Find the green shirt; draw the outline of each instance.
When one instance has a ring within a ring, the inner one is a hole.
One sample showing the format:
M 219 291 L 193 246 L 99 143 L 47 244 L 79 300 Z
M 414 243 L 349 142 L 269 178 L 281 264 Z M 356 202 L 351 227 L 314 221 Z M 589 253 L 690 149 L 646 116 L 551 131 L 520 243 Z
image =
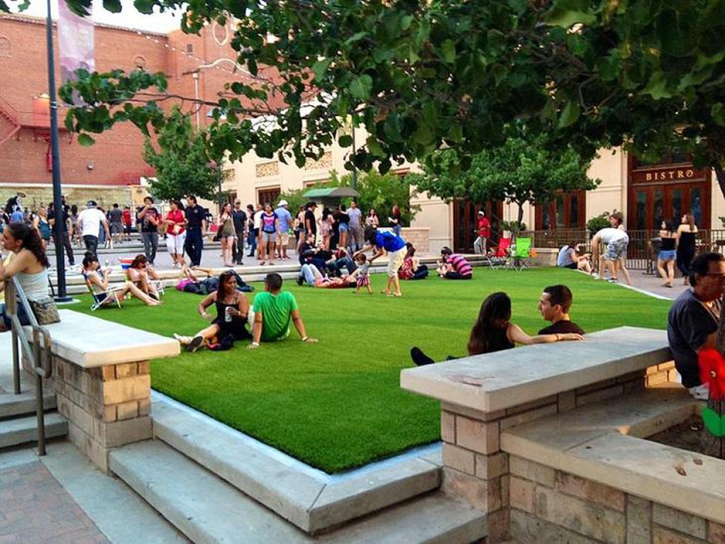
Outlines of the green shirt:
M 266 291 L 256 295 L 254 300 L 253 307 L 255 313 L 262 313 L 263 319 L 263 327 L 261 337 L 261 341 L 271 341 L 286 337 L 289 333 L 289 328 L 291 317 L 291 313 L 298 308 L 296 300 L 291 292 L 281 292 L 276 295 Z

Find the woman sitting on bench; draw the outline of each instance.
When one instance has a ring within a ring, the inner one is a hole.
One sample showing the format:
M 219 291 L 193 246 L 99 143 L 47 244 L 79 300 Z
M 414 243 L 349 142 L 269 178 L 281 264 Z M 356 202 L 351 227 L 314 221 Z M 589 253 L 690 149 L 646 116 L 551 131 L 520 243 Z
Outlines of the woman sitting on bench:
M 94 298 L 101 308 L 103 307 L 115 304 L 119 305 L 129 294 L 139 299 L 149 306 L 156 306 L 162 303 L 150 297 L 130 281 L 113 286 L 109 286 L 109 280 L 110 268 L 106 268 L 100 273 L 98 272 L 99 266 L 98 257 L 92 254 L 87 254 L 83 261 L 83 268 L 82 273 L 90 290 L 92 291 Z
M 499 351 L 514 348 L 516 343 L 527 345 L 563 341 L 572 341 L 583 340 L 583 336 L 575 333 L 562 333 L 531 336 L 525 333 L 521 327 L 511 322 L 511 300 L 505 292 L 497 292 L 490 295 L 485 299 L 469 336 L 468 351 L 469 356 Z M 421 366 L 436 362 L 416 347 L 412 347 L 411 356 L 416 365 Z M 448 360 L 457 358 L 449 355 Z

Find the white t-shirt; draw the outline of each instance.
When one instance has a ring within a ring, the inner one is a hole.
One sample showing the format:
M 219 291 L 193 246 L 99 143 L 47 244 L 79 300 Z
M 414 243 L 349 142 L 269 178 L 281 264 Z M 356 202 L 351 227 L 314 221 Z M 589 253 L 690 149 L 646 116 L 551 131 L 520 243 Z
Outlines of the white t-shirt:
M 598 232 L 596 236 L 603 242 L 607 244 L 617 241 L 621 240 L 628 237 L 626 231 L 614 228 L 603 228 Z
M 88 208 L 82 211 L 81 211 L 78 217 L 78 223 L 81 224 L 81 236 L 93 236 L 98 237 L 100 232 L 101 223 L 107 221 L 105 216 L 101 211 L 96 208 Z
M 264 212 L 264 210 L 260 210 L 254 213 L 254 228 L 256 229 L 260 229 L 261 227 L 261 217 Z

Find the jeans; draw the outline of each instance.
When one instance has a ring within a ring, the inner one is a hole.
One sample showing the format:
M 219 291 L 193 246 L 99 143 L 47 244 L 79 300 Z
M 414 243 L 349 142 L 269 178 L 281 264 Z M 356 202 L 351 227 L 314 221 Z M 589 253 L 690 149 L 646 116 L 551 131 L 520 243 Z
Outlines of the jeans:
M 255 254 L 257 249 L 257 241 L 258 233 L 259 229 L 249 229 L 248 236 L 247 241 L 248 239 L 249 251 L 248 256 L 252 258 Z
M 363 230 L 361 226 L 359 225 L 352 226 L 351 224 L 350 229 L 350 234 L 348 238 L 348 243 L 349 247 L 353 250 L 353 252 L 363 248 Z
M 233 248 L 233 261 L 237 264 L 242 264 L 244 255 L 244 239 L 243 232 L 241 236 L 234 239 Z
M 92 255 L 97 255 L 97 249 L 99 241 L 98 237 L 91 235 L 84 235 L 83 238 L 86 248 L 87 252 L 94 254 Z
M 158 246 L 158 232 L 141 232 L 141 235 L 144 247 L 144 253 L 147 259 L 150 264 L 154 264 Z
M 305 264 L 301 266 L 300 275 L 307 284 L 311 286 L 315 286 L 315 279 L 321 276 L 320 272 L 314 265 L 310 264 Z
M 192 227 L 187 228 L 187 232 L 185 244 L 185 249 L 191 261 L 191 266 L 200 266 L 203 247 L 203 239 L 200 227 Z
M 75 261 L 74 260 L 74 254 L 68 233 L 69 232 L 65 231 L 62 240 L 62 244 L 65 249 L 70 265 L 74 265 Z M 56 238 L 54 235 L 54 241 Z
M 352 274 L 357 267 L 353 260 L 348 257 L 341 257 L 341 258 L 327 263 L 327 267 L 331 274 L 339 277 L 343 268 L 347 269 L 348 274 Z

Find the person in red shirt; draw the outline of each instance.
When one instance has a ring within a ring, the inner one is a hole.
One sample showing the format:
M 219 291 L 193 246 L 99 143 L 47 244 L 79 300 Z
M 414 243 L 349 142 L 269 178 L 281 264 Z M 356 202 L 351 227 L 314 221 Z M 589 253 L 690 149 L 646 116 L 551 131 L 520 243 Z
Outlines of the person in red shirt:
M 186 221 L 185 215 L 183 211 L 183 206 L 180 201 L 172 200 L 170 203 L 170 210 L 164 219 L 164 223 L 166 226 L 166 241 L 167 249 L 172 260 L 172 264 L 175 268 L 183 266 L 184 260 L 184 247 L 186 235 L 185 229 Z
M 491 234 L 490 222 L 486 216 L 484 211 L 478 211 L 477 228 L 478 237 L 474 242 L 474 253 L 481 254 L 485 254 L 487 250 L 487 244 Z
M 126 205 L 122 213 L 122 221 L 124 228 L 125 239 L 129 242 L 130 238 L 132 225 L 132 220 L 130 207 Z

